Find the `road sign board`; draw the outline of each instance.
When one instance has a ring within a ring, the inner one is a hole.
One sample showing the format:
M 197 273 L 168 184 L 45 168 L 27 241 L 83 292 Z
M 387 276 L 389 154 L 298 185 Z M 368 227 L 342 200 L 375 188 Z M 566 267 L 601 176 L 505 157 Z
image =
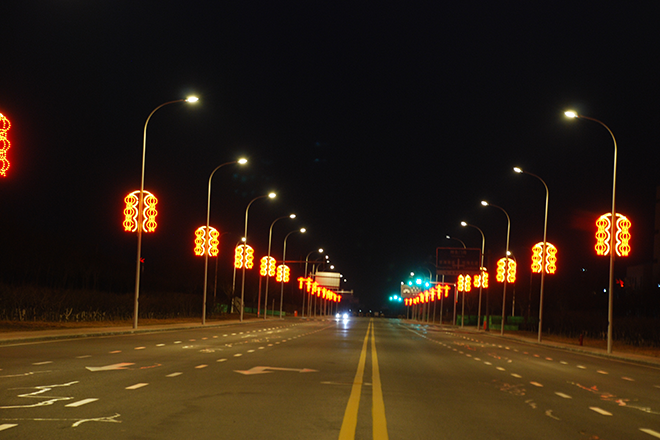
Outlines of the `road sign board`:
M 476 274 L 480 273 L 480 266 L 481 250 L 477 248 L 446 248 L 440 247 L 436 249 L 436 266 L 438 275 L 449 275 L 472 274 Z

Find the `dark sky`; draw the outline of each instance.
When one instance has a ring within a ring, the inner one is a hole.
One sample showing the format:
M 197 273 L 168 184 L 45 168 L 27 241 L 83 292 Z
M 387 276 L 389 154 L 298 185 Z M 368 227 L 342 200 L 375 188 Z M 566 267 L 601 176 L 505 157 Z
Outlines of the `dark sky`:
M 611 209 L 613 143 L 606 129 L 588 120 L 567 120 L 562 112 L 569 108 L 605 122 L 615 134 L 619 148 L 617 208 L 633 222 L 633 255 L 617 267 L 648 262 L 652 259 L 653 217 L 660 155 L 657 140 L 659 88 L 658 54 L 660 7 L 649 1 L 634 6 L 626 2 L 383 2 L 360 5 L 355 2 L 152 2 L 54 0 L 13 2 L 1 8 L 0 111 L 11 120 L 8 176 L 0 179 L 0 209 L 5 267 L 37 267 L 53 256 L 63 262 L 78 257 L 106 271 L 125 275 L 126 292 L 132 289 L 136 239 L 121 229 L 124 194 L 139 188 L 143 128 L 148 114 L 160 104 L 195 93 L 201 100 L 194 106 L 179 102 L 158 110 L 150 121 L 147 135 L 146 188 L 159 197 L 158 231 L 144 240 L 146 264 L 190 285 L 201 284 L 203 264 L 192 256 L 193 229 L 205 222 L 207 178 L 214 167 L 245 154 L 251 165 L 225 167 L 214 176 L 211 223 L 224 233 L 220 263 L 229 277 L 233 244 L 242 234 L 245 208 L 251 199 L 273 190 L 279 194 L 275 201 L 259 200 L 250 207 L 249 237 L 259 257 L 265 254 L 270 223 L 294 211 L 299 218 L 276 223 L 272 254 L 280 255 L 285 234 L 304 225 L 309 233 L 289 237 L 286 256 L 297 259 L 322 246 L 366 306 L 379 307 L 411 270 L 426 272 L 438 246 L 456 246 L 444 235 L 456 236 L 472 247 L 481 247 L 478 231 L 459 227 L 461 219 L 483 228 L 492 258 L 503 256 L 507 220 L 499 210 L 479 206 L 483 198 L 506 209 L 511 218 L 511 249 L 529 281 L 530 246 L 542 240 L 544 191 L 539 180 L 510 171 L 515 164 L 543 178 L 550 188 L 549 241 L 557 244 L 560 276 L 578 273 L 584 267 L 606 270 L 608 262 L 593 255 L 595 218 Z

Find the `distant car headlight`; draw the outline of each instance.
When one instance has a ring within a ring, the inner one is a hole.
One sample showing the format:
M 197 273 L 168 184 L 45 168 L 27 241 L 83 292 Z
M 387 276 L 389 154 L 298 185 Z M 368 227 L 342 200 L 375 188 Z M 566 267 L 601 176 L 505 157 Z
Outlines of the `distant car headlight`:
M 343 319 L 348 319 L 349 317 L 348 313 L 344 313 L 343 315 Z
M 337 313 L 336 316 L 337 319 L 340 319 L 341 318 L 341 314 L 339 313 Z

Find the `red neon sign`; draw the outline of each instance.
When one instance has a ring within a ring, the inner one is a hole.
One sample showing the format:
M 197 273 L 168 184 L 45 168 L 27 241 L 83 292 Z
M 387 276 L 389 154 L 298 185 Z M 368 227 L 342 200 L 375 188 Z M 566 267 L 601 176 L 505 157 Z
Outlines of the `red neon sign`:
M 11 145 L 7 137 L 7 133 L 11 125 L 10 121 L 2 114 L 0 113 L 0 176 L 6 176 L 6 173 L 10 166 L 10 164 L 7 158 L 7 151 Z
M 541 264 L 543 248 L 543 242 L 540 242 L 532 247 L 532 261 L 531 270 L 535 273 L 541 273 L 542 267 L 544 266 L 545 273 L 552 274 L 556 273 L 557 252 L 557 248 L 550 243 L 546 242 L 547 249 L 546 252 L 546 257 L 545 266 Z
M 617 219 L 615 227 L 616 254 L 620 257 L 629 255 L 631 249 L 629 243 L 631 236 L 629 232 L 631 225 L 630 220 L 621 214 L 617 213 Z M 609 255 L 611 239 L 610 240 L 611 228 L 611 213 L 600 216 L 596 223 L 597 228 L 596 237 L 597 242 L 595 248 L 597 255 L 605 256 Z
M 209 232 L 208 243 L 205 243 L 206 239 L 206 226 L 201 226 L 195 231 L 194 250 L 195 255 L 202 256 L 208 251 L 208 256 L 214 257 L 218 255 L 219 251 L 218 247 L 219 243 L 218 236 L 219 238 L 219 233 L 214 227 L 209 227 Z
M 138 190 L 127 195 L 124 200 L 126 204 L 124 211 L 124 220 L 123 225 L 126 232 L 136 232 L 138 225 L 138 208 L 140 191 Z M 156 197 L 151 193 L 147 191 L 143 191 L 143 205 L 144 203 L 143 215 L 142 232 L 154 232 L 157 226 L 156 219 L 157 214 L 156 205 L 158 201 Z

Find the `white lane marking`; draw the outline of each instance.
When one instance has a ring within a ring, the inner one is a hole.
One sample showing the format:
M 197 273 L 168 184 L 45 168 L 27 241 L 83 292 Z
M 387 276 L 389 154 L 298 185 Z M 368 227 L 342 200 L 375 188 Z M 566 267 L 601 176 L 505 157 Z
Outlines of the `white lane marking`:
M 15 424 L 3 424 L 1 425 L 0 426 L 0 431 L 1 431 L 12 428 L 19 425 Z
M 45 361 L 41 362 L 38 362 L 31 364 L 36 366 L 40 365 L 44 365 L 53 363 L 53 361 Z
M 627 377 L 622 377 L 623 380 L 634 382 L 635 380 L 631 378 Z
M 476 357 L 473 359 L 476 361 L 481 361 L 481 359 Z
M 262 346 L 257 349 L 262 350 L 265 348 L 265 347 Z
M 572 396 L 559 392 L 555 392 L 556 395 L 565 399 L 572 399 Z
M 250 350 L 248 350 L 248 353 L 252 353 L 256 351 L 253 349 Z
M 657 432 L 653 430 L 644 428 L 640 428 L 640 432 L 641 431 L 652 436 L 656 438 L 660 438 L 660 433 Z
M 179 344 L 183 342 L 181 341 L 175 341 L 172 343 L 177 344 Z
M 612 413 L 609 413 L 609 412 L 597 407 L 590 407 L 588 408 L 602 415 L 611 416 L 612 416 Z
M 75 357 L 78 359 L 82 359 L 91 357 L 91 355 L 83 355 Z
M 121 370 L 126 368 L 128 366 L 134 365 L 134 363 L 117 363 L 119 364 L 114 364 L 98 367 L 86 367 L 88 370 L 93 372 L 100 371 Z
M 225 358 L 221 359 L 219 359 L 215 362 L 224 362 L 228 360 Z
M 200 369 L 208 367 L 208 365 L 204 364 L 202 364 L 197 366 L 196 365 L 195 369 Z
M 141 347 L 136 347 L 133 349 L 138 350 L 143 350 L 147 348 L 143 346 L 139 346 Z
M 126 387 L 125 389 L 130 390 L 134 390 L 148 385 L 148 383 L 138 383 L 131 386 Z
M 565 361 L 561 361 L 559 362 L 563 365 L 567 365 L 569 364 Z
M 496 367 L 497 370 L 502 371 L 506 371 L 504 368 L 500 367 Z
M 581 365 L 578 365 L 577 368 L 582 369 L 586 369 L 586 367 Z
M 511 376 L 518 378 L 522 378 L 522 376 L 514 373 L 512 373 Z
M 239 357 L 243 355 L 240 353 L 238 353 L 233 356 L 235 357 Z
M 599 370 L 597 370 L 597 373 L 604 375 L 608 375 L 609 373 L 605 371 Z
M 184 374 L 181 372 L 176 372 L 166 375 L 166 377 L 174 377 Z
M 121 350 L 117 350 L 109 352 L 109 354 L 114 354 L 121 353 Z
M 65 407 L 77 407 L 96 401 L 100 399 L 96 398 L 87 398 L 89 399 L 85 399 L 75 402 L 65 405 Z
M 166 345 L 163 343 L 158 344 L 156 346 L 158 347 L 162 347 Z
M 537 387 L 543 387 L 543 385 L 537 382 L 531 381 L 530 380 L 530 384 Z
M 492 365 L 492 363 L 487 361 L 484 362 L 485 365 L 490 365 L 488 366 Z

